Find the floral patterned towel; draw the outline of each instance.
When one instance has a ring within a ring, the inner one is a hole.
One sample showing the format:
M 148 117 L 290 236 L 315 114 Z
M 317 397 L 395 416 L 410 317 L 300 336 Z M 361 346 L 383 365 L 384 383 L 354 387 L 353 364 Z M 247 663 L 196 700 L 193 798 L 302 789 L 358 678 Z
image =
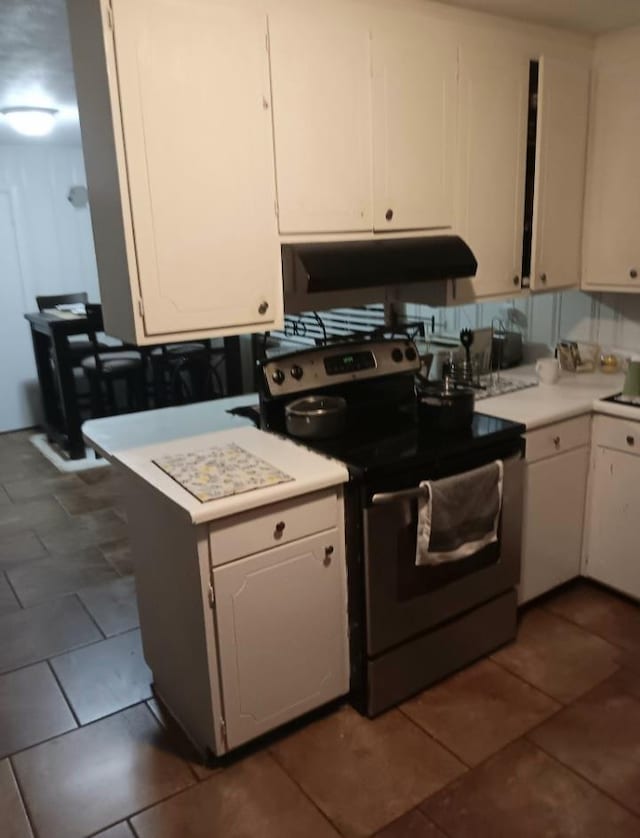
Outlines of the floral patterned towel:
M 234 443 L 197 451 L 166 456 L 152 460 L 155 464 L 201 502 L 205 502 L 293 480 L 294 478 Z

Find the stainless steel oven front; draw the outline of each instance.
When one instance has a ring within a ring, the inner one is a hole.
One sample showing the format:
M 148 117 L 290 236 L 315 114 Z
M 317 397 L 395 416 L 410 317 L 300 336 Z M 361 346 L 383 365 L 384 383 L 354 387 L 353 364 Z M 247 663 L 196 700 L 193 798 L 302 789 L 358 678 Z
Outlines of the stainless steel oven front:
M 497 541 L 467 558 L 437 566 L 415 566 L 418 505 L 418 481 L 415 475 L 407 475 L 407 485 L 389 491 L 367 490 L 363 512 L 364 589 L 366 659 L 369 672 L 366 712 L 373 715 L 507 641 L 515 632 L 517 586 L 520 569 L 524 461 L 520 451 L 504 459 L 503 498 Z M 453 463 L 422 479 L 432 479 L 465 470 Z M 475 457 L 469 469 L 482 463 L 482 457 Z

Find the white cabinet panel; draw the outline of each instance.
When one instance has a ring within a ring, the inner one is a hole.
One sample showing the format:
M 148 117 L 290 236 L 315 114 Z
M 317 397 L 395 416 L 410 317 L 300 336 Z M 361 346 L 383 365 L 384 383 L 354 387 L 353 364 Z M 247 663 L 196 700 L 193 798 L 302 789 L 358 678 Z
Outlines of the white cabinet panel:
M 629 451 L 621 451 L 598 445 L 594 450 L 588 538 L 584 574 L 636 598 L 640 599 L 640 498 L 638 487 L 640 483 L 640 455 L 632 452 L 632 445 L 628 444 Z M 640 434 L 636 434 L 637 440 L 640 441 Z
M 584 517 L 586 487 L 589 459 L 589 448 L 584 446 L 574 450 L 532 463 L 527 464 L 525 485 L 522 568 L 518 599 L 521 604 L 579 575 Z
M 592 113 L 587 178 L 587 189 L 584 234 L 584 264 L 583 287 L 617 286 L 621 290 L 640 290 L 640 157 L 637 140 L 640 133 L 640 99 L 638 92 L 640 81 L 640 61 L 611 58 L 595 67 L 592 97 Z
M 213 569 L 213 580 L 224 711 L 228 744 L 231 748 L 249 740 L 348 691 L 349 671 L 348 663 L 346 581 L 343 547 L 337 529 Z
M 391 17 L 374 27 L 372 44 L 373 104 L 374 230 L 381 231 L 452 227 L 453 222 L 453 172 L 456 130 L 457 70 L 457 44 L 448 27 L 430 17 L 396 10 Z
M 589 88 L 589 67 L 585 65 L 544 57 L 540 61 L 538 97 L 538 119 L 531 278 L 531 289 L 540 290 L 577 285 L 580 279 L 583 207 Z
M 478 262 L 477 275 L 458 284 L 460 300 L 519 293 L 522 255 L 529 62 L 527 56 L 506 51 L 485 51 L 463 46 L 460 56 L 460 108 L 456 200 L 457 230 L 471 248 Z
M 335 7 L 321 6 L 314 10 L 276 9 L 269 14 L 269 31 L 274 117 L 274 131 L 280 232 L 284 234 L 362 231 L 372 230 L 371 156 L 370 33 L 368 21 L 345 6 L 337 15 Z
M 148 336 L 218 328 L 239 331 L 251 324 L 263 329 L 280 318 L 282 310 L 279 244 L 277 234 L 268 58 L 266 47 L 266 16 L 255 10 L 208 0 L 113 0 L 114 35 L 120 102 L 139 282 L 144 308 L 145 330 Z

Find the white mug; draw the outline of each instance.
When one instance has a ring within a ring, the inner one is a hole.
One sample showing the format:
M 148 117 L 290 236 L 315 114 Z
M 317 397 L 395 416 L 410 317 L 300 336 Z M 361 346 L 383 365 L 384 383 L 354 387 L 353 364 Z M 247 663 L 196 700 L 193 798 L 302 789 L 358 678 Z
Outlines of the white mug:
M 543 384 L 554 384 L 559 379 L 559 361 L 555 358 L 543 358 L 536 361 L 535 369 L 539 382 Z

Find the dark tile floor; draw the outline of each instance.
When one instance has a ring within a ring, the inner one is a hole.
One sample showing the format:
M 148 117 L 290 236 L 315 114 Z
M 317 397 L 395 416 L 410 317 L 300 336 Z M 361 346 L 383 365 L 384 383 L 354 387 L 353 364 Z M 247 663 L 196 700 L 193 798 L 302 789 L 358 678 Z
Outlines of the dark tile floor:
M 308 724 L 286 732 L 220 766 L 205 766 L 153 697 L 140 643 L 131 560 L 118 483 L 110 467 L 70 476 L 58 474 L 28 442 L 28 432 L 0 436 L 0 834 L 16 838 L 72 838 L 97 834 L 110 838 L 290 838 L 332 838 L 375 835 L 379 838 L 540 838 L 544 836 L 636 838 L 640 835 L 640 607 L 589 583 L 579 582 L 535 604 L 522 615 L 517 641 L 377 719 L 367 721 L 346 705 Z

